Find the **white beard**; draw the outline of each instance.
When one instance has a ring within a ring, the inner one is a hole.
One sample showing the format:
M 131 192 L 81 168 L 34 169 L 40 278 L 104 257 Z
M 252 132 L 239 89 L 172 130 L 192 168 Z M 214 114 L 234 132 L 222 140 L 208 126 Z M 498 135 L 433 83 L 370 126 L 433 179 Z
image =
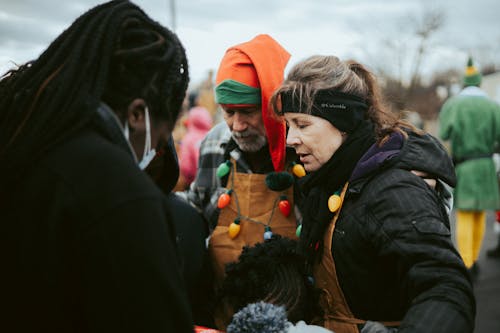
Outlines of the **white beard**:
M 262 135 L 256 131 L 251 129 L 247 129 L 246 131 L 242 132 L 232 132 L 232 136 L 235 141 L 239 147 L 243 152 L 257 152 L 266 145 L 267 139 L 265 135 Z M 256 139 L 252 141 L 241 140 L 242 137 L 250 136 L 251 135 L 255 135 Z

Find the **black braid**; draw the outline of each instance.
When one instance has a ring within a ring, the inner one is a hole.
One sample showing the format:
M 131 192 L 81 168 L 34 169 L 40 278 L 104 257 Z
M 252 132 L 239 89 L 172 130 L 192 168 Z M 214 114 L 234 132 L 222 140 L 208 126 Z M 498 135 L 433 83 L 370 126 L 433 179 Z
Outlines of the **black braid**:
M 144 98 L 154 119 L 168 120 L 169 127 L 173 127 L 182 105 L 189 80 L 187 60 L 184 49 L 176 35 L 152 20 L 137 6 L 125 0 L 116 0 L 95 7 L 81 16 L 50 45 L 37 59 L 5 74 L 0 81 L 0 189 L 5 186 L 6 181 L 14 172 L 18 173 L 57 144 L 90 123 L 99 102 L 104 101 L 116 112 L 123 109 L 135 98 Z

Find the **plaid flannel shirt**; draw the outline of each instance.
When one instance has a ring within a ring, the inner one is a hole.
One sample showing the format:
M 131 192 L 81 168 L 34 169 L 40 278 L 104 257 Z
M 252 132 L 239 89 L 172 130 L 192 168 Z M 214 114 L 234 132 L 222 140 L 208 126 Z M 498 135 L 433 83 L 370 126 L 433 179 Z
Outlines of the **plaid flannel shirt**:
M 225 122 L 221 122 L 212 128 L 200 145 L 200 154 L 197 173 L 195 179 L 191 184 L 189 190 L 178 194 L 183 197 L 203 214 L 208 223 L 211 231 L 216 226 L 219 213 L 217 206 L 217 202 L 220 195 L 224 192 L 227 181 L 227 177 L 220 179 L 216 174 L 218 166 L 226 160 L 229 156 L 236 161 L 238 172 L 247 173 L 253 173 L 238 147 L 231 138 L 231 133 Z

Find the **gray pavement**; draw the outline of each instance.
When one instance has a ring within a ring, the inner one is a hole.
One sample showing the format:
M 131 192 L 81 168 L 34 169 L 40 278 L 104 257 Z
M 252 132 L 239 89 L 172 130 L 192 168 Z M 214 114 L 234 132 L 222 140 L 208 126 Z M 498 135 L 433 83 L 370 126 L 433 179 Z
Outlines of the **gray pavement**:
M 486 257 L 486 251 L 496 246 L 497 242 L 497 236 L 493 231 L 493 225 L 495 216 L 493 212 L 487 212 L 487 222 L 485 234 L 478 263 L 479 262 L 480 273 L 477 281 L 474 286 L 477 305 L 476 324 L 474 333 L 500 333 L 500 259 L 494 259 Z M 455 231 L 455 211 L 452 214 L 452 231 Z

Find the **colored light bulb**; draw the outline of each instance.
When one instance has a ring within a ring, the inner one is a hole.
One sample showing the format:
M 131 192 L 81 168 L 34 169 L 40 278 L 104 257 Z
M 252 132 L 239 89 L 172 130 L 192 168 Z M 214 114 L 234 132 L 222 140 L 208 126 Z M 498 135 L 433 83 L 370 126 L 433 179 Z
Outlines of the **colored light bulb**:
M 268 240 L 272 238 L 273 234 L 270 227 L 266 225 L 264 235 L 264 240 Z
M 287 217 L 290 215 L 291 211 L 291 207 L 290 202 L 285 198 L 287 197 L 282 197 L 278 204 L 279 209 L 284 216 Z
M 230 192 L 226 192 L 226 193 L 221 194 L 218 199 L 217 207 L 220 209 L 222 209 L 226 207 L 230 202 L 231 201 Z
M 296 229 L 296 233 L 295 233 L 298 238 L 300 238 L 302 228 L 302 224 L 299 224 Z
M 218 166 L 216 173 L 217 177 L 221 178 L 225 176 L 229 173 L 230 169 L 230 161 L 225 161 Z
M 233 223 L 231 223 L 229 227 L 228 232 L 230 238 L 233 239 L 237 237 L 240 231 L 240 228 L 239 219 L 235 219 Z
M 328 200 L 328 206 L 329 210 L 333 213 L 337 211 L 340 208 L 341 204 L 341 199 L 339 195 L 338 194 L 334 194 L 330 196 Z
M 306 172 L 304 168 L 301 164 L 294 163 L 292 168 L 292 172 L 296 177 L 300 178 L 306 175 Z

